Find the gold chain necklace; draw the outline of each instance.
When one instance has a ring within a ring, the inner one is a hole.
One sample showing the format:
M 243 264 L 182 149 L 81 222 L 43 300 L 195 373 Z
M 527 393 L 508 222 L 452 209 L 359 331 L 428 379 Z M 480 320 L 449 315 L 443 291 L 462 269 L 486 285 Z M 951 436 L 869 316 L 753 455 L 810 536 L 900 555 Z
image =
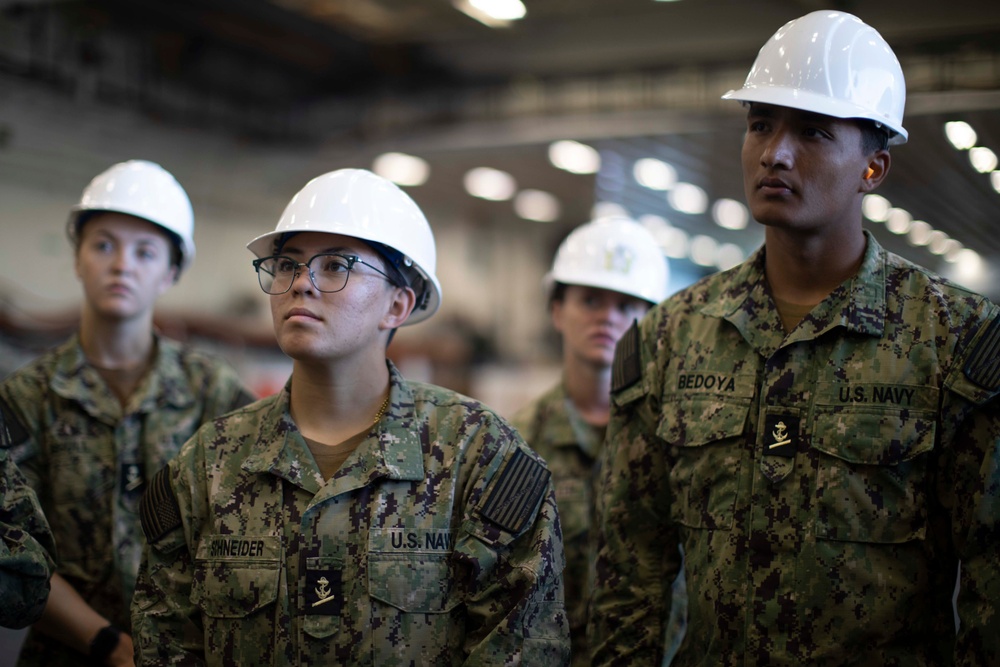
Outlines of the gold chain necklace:
M 389 403 L 389 396 L 387 395 L 376 414 L 373 422 L 372 427 L 376 426 L 380 421 L 384 415 L 388 407 Z

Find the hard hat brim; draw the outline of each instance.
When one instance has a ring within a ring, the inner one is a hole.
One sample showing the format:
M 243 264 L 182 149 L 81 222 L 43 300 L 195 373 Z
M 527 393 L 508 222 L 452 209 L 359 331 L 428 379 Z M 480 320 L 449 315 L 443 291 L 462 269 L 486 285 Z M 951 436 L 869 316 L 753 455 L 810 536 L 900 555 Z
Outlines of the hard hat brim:
M 889 129 L 891 133 L 889 144 L 900 145 L 907 142 L 908 132 L 901 125 L 893 123 L 888 119 L 852 103 L 804 90 L 777 86 L 751 86 L 729 91 L 722 95 L 722 99 L 739 101 L 748 103 L 752 102 L 768 104 L 807 111 L 842 119 L 861 119 L 873 121 Z

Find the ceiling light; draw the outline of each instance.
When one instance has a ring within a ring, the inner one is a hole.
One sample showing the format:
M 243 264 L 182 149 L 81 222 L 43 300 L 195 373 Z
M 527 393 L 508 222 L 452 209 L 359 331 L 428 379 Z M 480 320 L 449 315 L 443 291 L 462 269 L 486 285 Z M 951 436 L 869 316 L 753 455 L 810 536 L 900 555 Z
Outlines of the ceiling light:
M 961 257 L 961 253 L 964 249 L 964 247 L 961 243 L 954 239 L 950 239 L 949 242 L 950 246 L 944 256 L 945 260 L 950 263 L 956 263 Z
M 881 195 L 875 194 L 868 194 L 863 197 L 862 206 L 863 215 L 870 220 L 874 222 L 885 222 L 888 218 L 891 205 L 889 201 Z
M 984 268 L 982 259 L 978 253 L 968 248 L 964 248 L 957 253 L 956 266 L 956 279 L 962 284 L 978 282 L 983 276 Z
M 665 191 L 671 189 L 677 181 L 677 173 L 675 168 L 671 165 L 655 158 L 644 158 L 637 161 L 633 169 L 634 177 L 639 184 L 651 189 Z
M 468 171 L 464 178 L 464 186 L 470 195 L 493 201 L 502 201 L 510 199 L 516 191 L 516 183 L 510 174 L 496 169 L 485 167 L 480 167 Z
M 998 167 L 998 159 L 995 153 L 991 149 L 984 147 L 974 147 L 969 150 L 969 158 L 970 162 L 975 169 L 981 173 L 986 173 L 991 172 Z
M 518 193 L 513 204 L 515 212 L 522 218 L 539 222 L 552 222 L 560 216 L 560 204 L 556 197 L 544 191 L 531 189 L 526 189 Z
M 689 236 L 684 230 L 674 227 L 670 227 L 655 235 L 660 246 L 666 256 L 675 259 L 682 259 L 688 256 L 689 240 Z
M 929 234 L 928 249 L 933 255 L 944 255 L 948 248 L 947 244 L 950 239 L 944 231 L 934 230 Z
M 731 243 L 726 243 L 719 246 L 716 252 L 716 257 L 715 264 L 721 270 L 727 270 L 741 263 L 744 259 L 743 250 L 738 245 Z
M 703 266 L 715 266 L 718 244 L 716 240 L 710 236 L 704 235 L 698 235 L 691 240 L 690 247 L 690 252 L 691 260 L 696 264 Z
M 522 19 L 526 14 L 526 9 L 521 0 L 452 0 L 453 7 L 489 27 L 498 28 L 509 27 L 512 21 Z
M 600 155 L 597 150 L 587 145 L 571 140 L 561 140 L 551 144 L 548 151 L 550 162 L 558 168 L 577 174 L 592 174 L 598 172 L 601 164 Z
M 885 222 L 888 230 L 893 233 L 899 235 L 905 234 L 909 232 L 912 221 L 912 215 L 904 209 L 900 208 L 891 208 L 888 212 L 887 218 Z
M 703 214 L 707 209 L 708 203 L 708 199 L 707 195 L 703 189 L 693 184 L 681 182 L 676 184 L 674 188 L 669 192 L 667 198 L 669 203 L 674 209 L 684 213 L 693 214 Z
M 378 156 L 373 163 L 373 172 L 399 185 L 406 186 L 419 186 L 425 183 L 429 175 L 429 164 L 421 158 L 397 152 L 390 152 Z
M 916 246 L 924 246 L 928 244 L 930 240 L 930 235 L 933 230 L 932 226 L 927 222 L 920 220 L 916 220 L 911 223 L 908 233 L 908 239 L 910 243 Z
M 976 132 L 969 124 L 963 121 L 953 121 L 945 123 L 945 131 L 947 138 L 954 148 L 961 150 L 966 150 L 971 148 L 975 145 L 977 138 Z
M 993 171 L 990 175 L 990 180 L 991 184 L 996 191 L 1000 193 L 1000 171 Z
M 715 221 L 720 227 L 731 230 L 741 230 L 746 228 L 749 218 L 749 214 L 745 205 L 738 201 L 731 199 L 724 198 L 716 201 L 712 207 L 712 214 Z

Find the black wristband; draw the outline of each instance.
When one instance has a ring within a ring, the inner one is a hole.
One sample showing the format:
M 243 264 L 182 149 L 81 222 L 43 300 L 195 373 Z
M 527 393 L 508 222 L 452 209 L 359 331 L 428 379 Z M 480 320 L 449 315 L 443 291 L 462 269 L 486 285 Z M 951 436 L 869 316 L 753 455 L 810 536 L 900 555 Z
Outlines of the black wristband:
M 90 662 L 94 665 L 105 665 L 108 658 L 119 643 L 121 634 L 121 630 L 113 625 L 109 625 L 100 629 L 90 643 L 89 649 L 89 654 Z

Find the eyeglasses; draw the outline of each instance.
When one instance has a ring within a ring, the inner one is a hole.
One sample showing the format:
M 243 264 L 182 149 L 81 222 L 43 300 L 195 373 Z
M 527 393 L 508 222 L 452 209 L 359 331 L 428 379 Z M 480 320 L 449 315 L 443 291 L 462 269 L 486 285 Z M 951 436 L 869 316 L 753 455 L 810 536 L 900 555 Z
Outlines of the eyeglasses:
M 301 267 L 306 267 L 311 282 L 317 291 L 327 293 L 339 292 L 345 288 L 350 274 L 355 264 L 362 264 L 371 268 L 391 282 L 389 276 L 378 268 L 356 256 L 327 253 L 315 255 L 306 262 L 300 262 L 292 258 L 280 255 L 257 259 L 253 262 L 262 290 L 269 295 L 278 295 L 289 291 L 297 276 Z

